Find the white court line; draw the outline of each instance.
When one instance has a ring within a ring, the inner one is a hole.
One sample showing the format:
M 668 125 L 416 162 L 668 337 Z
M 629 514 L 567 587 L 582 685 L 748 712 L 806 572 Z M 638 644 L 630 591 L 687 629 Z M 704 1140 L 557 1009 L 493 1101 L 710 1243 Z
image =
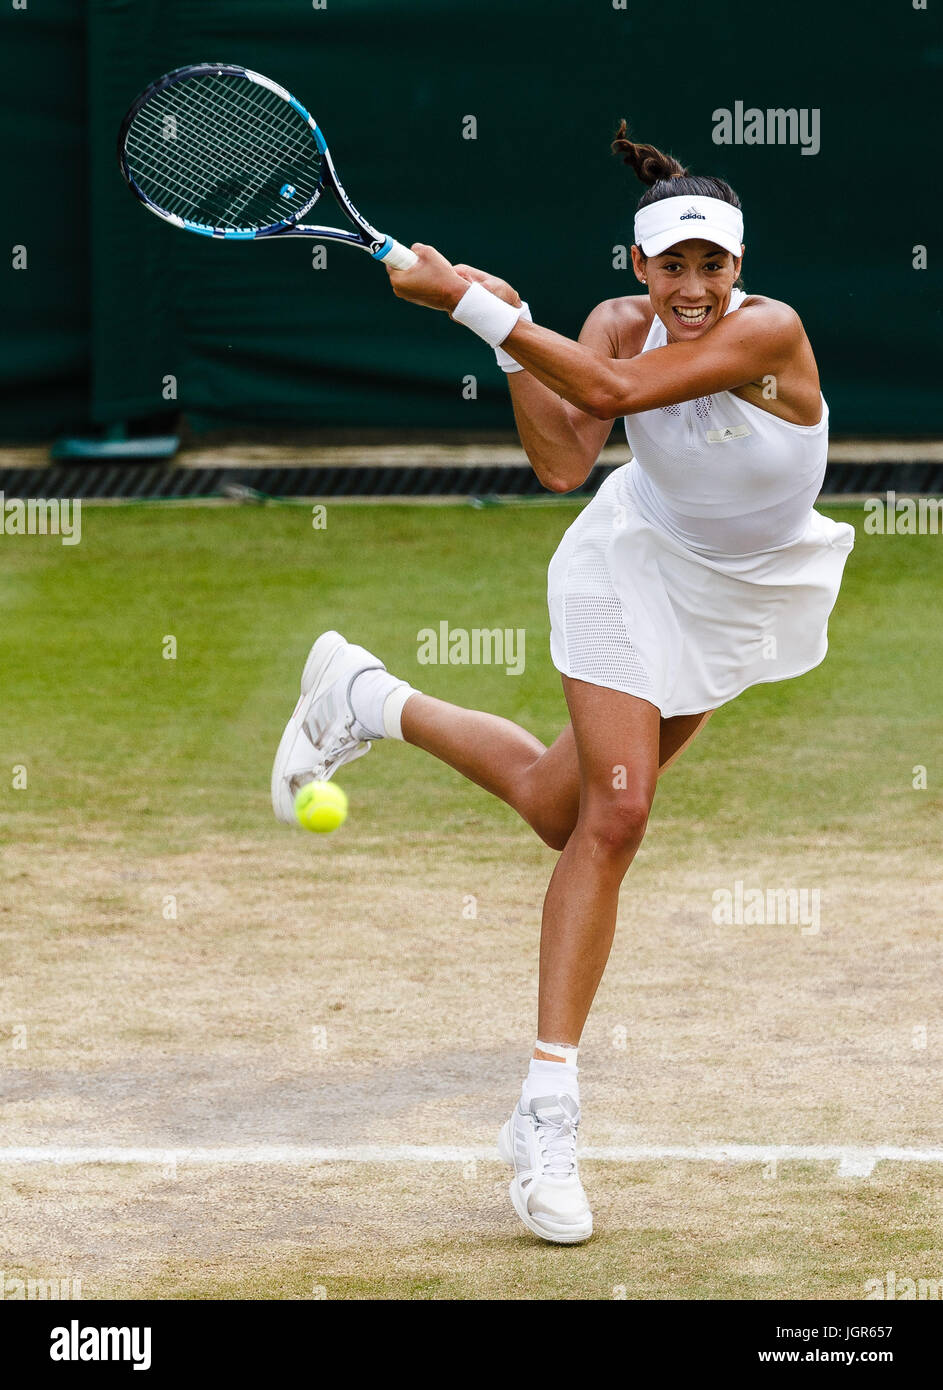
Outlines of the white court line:
M 459 1146 L 359 1145 L 337 1147 L 261 1144 L 248 1146 L 197 1147 L 68 1146 L 0 1147 L 0 1165 L 43 1165 L 119 1164 L 172 1166 L 205 1165 L 307 1166 L 340 1162 L 360 1164 L 418 1163 L 463 1163 L 498 1159 L 494 1146 Z M 721 1163 L 760 1163 L 796 1161 L 837 1162 L 839 1176 L 869 1176 L 879 1161 L 943 1165 L 943 1149 L 921 1149 L 890 1146 L 762 1145 L 732 1144 L 700 1146 L 589 1146 L 580 1152 L 581 1159 L 628 1163 L 670 1160 Z

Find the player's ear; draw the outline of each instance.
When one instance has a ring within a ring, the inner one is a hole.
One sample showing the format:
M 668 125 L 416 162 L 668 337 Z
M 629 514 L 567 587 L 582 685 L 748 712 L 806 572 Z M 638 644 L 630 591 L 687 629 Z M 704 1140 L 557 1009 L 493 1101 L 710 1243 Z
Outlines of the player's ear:
M 631 250 L 633 265 L 633 269 L 637 280 L 643 284 L 647 283 L 646 269 L 647 259 L 644 255 L 639 246 L 633 244 Z

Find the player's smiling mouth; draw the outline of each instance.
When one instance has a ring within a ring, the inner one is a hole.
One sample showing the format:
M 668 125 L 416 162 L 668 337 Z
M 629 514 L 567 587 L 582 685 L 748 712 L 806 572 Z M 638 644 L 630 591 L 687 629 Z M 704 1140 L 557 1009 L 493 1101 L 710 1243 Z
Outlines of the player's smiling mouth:
M 672 311 L 677 321 L 685 326 L 702 326 L 707 320 L 711 313 L 711 306 L 699 306 L 695 308 L 672 306 Z

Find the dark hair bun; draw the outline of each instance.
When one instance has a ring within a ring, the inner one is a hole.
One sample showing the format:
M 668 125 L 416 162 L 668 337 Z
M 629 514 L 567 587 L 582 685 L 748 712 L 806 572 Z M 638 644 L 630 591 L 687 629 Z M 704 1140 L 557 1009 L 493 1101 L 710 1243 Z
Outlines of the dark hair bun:
M 623 162 L 633 168 L 640 181 L 651 187 L 658 182 L 687 176 L 690 172 L 671 156 L 666 154 L 649 144 L 636 144 L 627 138 L 627 122 L 622 119 L 611 145 L 612 153 L 623 156 Z

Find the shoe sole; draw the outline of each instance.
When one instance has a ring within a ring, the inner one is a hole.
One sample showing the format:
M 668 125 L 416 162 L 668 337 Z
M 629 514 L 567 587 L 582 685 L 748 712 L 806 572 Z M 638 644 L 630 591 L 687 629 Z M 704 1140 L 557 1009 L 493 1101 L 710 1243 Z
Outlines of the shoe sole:
M 289 793 L 285 788 L 283 769 L 289 762 L 299 735 L 308 740 L 303 725 L 312 704 L 330 682 L 327 678 L 334 658 L 347 644 L 344 638 L 336 631 L 327 631 L 319 636 L 309 651 L 301 679 L 301 692 L 293 713 L 285 728 L 278 747 L 273 765 L 271 781 L 271 797 L 275 817 L 286 824 L 296 824 L 294 806 Z M 333 771 L 322 780 L 330 780 Z
M 525 1197 L 519 1186 L 519 1180 L 516 1174 L 509 1185 L 509 1195 L 516 1214 L 530 1231 L 546 1242 L 567 1245 L 584 1243 L 593 1235 L 592 1217 L 590 1216 L 588 1228 L 557 1227 L 541 1225 L 528 1210 Z M 499 1155 L 504 1162 L 514 1167 L 511 1132 L 511 1119 L 504 1124 L 499 1134 L 497 1147 Z

